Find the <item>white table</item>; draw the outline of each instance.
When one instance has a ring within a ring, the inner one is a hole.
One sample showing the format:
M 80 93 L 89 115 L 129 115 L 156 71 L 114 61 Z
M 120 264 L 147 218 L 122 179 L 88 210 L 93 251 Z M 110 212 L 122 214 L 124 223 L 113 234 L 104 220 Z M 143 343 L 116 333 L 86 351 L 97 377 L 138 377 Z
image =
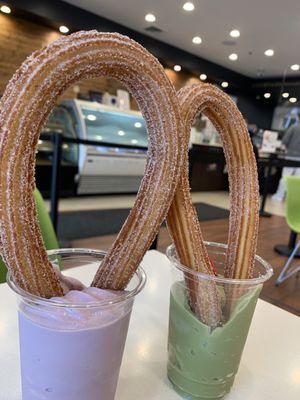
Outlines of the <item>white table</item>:
M 180 396 L 173 390 L 166 376 L 168 311 L 169 299 L 169 290 L 171 282 L 170 264 L 166 257 L 157 251 L 149 251 L 145 256 L 142 264 L 148 276 L 148 281 L 146 287 L 136 299 L 130 325 L 120 376 L 116 400 L 131 400 L 141 398 L 147 400 L 179 400 Z M 300 400 L 300 318 L 263 301 L 259 300 L 245 348 L 238 374 L 231 392 L 226 399 L 231 400 Z M 0 400 L 21 400 L 20 390 L 18 336 L 16 306 L 15 297 L 6 284 L 1 284 L 0 289 Z M 68 270 L 68 274 L 88 282 L 94 273 L 90 268 Z

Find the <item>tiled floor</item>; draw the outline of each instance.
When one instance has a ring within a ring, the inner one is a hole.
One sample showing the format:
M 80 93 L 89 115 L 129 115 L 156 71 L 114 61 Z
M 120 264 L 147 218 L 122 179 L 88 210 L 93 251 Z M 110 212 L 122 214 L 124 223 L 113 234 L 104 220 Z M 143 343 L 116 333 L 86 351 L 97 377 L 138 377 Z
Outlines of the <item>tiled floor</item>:
M 86 196 L 62 199 L 60 200 L 59 207 L 59 211 L 74 211 L 85 210 L 104 209 L 127 208 L 131 208 L 135 199 L 135 195 L 106 195 L 104 196 Z M 202 202 L 223 208 L 229 208 L 229 199 L 228 192 L 216 191 L 218 192 L 196 192 L 192 193 L 193 202 Z M 265 210 L 275 215 L 284 216 L 284 203 L 276 202 L 272 201 L 271 196 L 267 200 Z

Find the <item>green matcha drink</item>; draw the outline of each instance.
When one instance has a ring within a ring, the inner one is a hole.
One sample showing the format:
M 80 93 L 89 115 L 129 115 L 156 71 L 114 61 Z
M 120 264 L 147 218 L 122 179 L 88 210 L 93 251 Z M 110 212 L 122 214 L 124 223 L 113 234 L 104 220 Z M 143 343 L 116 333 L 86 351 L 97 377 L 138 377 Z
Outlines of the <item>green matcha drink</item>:
M 231 389 L 238 367 L 255 307 L 260 290 L 260 287 L 241 297 L 226 324 L 213 330 L 199 321 L 190 310 L 187 299 L 187 294 L 184 282 L 175 282 L 171 289 L 168 352 L 169 350 L 168 375 L 175 387 L 181 394 L 188 393 L 190 399 L 214 399 L 221 398 Z
M 169 320 L 168 357 L 168 376 L 176 391 L 187 399 L 221 399 L 230 391 L 236 375 L 258 297 L 264 283 L 272 274 L 272 269 L 261 257 L 256 256 L 253 275 L 253 279 L 237 280 L 222 277 L 226 250 L 226 245 L 214 243 L 206 243 L 209 254 L 217 269 L 218 276 L 201 274 L 191 270 L 179 263 L 174 246 L 168 248 L 167 254 L 172 263 L 174 276 L 174 282 L 171 288 Z M 198 288 L 199 301 L 206 292 L 202 288 L 212 285 L 216 287 L 222 312 L 222 320 L 217 327 L 213 328 L 205 324 L 191 311 L 189 303 L 189 294 L 186 284 L 186 281 L 202 283 Z

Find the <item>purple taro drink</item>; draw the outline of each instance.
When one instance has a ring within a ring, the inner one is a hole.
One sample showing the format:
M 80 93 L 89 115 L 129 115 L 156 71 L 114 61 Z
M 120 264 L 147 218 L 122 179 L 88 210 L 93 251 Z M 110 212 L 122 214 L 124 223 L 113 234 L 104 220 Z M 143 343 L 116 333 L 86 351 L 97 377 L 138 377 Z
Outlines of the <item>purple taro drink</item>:
M 131 309 L 128 305 L 120 305 L 96 313 L 88 309 L 78 311 L 71 307 L 61 310 L 53 309 L 51 314 L 43 312 L 33 312 L 30 308 L 24 307 L 19 312 L 20 351 L 21 358 L 22 386 L 23 400 L 42 400 L 47 399 L 72 400 L 93 399 L 113 400 L 115 392 L 129 323 Z M 99 296 L 106 300 L 105 292 L 100 289 L 88 288 L 82 292 L 70 291 L 64 298 L 66 304 L 95 302 Z
M 66 292 L 65 296 L 48 299 L 43 299 L 29 294 L 16 287 L 12 281 L 8 282 L 19 295 L 19 322 L 20 352 L 22 383 L 22 400 L 113 400 L 115 395 L 134 297 L 144 287 L 145 279 L 143 271 L 139 269 L 128 286 L 124 291 L 114 291 L 104 290 L 93 287 L 85 287 L 79 283 L 61 277 L 61 282 L 65 285 Z

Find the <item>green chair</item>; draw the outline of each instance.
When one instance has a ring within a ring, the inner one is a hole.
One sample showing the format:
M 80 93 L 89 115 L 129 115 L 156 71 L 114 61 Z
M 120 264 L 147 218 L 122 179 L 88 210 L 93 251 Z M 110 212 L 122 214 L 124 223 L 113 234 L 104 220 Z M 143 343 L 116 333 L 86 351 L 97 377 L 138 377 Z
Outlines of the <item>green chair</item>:
M 42 235 L 45 245 L 47 249 L 55 249 L 59 248 L 59 246 L 55 232 L 48 212 L 44 201 L 40 193 L 37 188 L 34 193 L 37 209 L 38 218 Z M 0 256 L 0 283 L 6 282 L 6 274 L 7 270 L 5 264 Z
M 286 220 L 291 230 L 299 234 L 300 232 L 300 177 L 296 176 L 285 176 L 286 194 Z M 300 240 L 296 245 L 288 260 L 284 266 L 275 284 L 278 285 L 293 275 L 300 271 L 300 266 L 292 269 L 291 271 L 287 272 L 292 261 L 300 246 Z

